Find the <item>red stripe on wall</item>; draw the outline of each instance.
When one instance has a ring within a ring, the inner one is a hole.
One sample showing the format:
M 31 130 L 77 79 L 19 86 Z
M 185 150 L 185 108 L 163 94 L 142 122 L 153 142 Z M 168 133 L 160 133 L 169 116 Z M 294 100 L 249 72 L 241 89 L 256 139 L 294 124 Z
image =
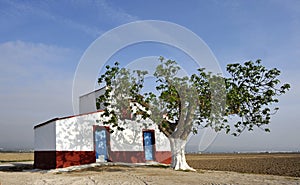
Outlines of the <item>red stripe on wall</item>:
M 52 169 L 56 168 L 56 152 L 54 151 L 34 151 L 34 168 L 41 169 Z
M 56 168 L 62 168 L 71 166 L 87 164 L 94 163 L 96 162 L 95 152 L 93 151 L 56 151 Z
M 144 151 L 111 151 L 110 154 L 110 158 L 112 162 L 117 162 L 134 163 L 144 163 L 145 161 Z
M 155 154 L 155 161 L 160 162 L 158 163 L 171 164 L 172 157 L 171 159 L 171 157 L 172 155 L 170 151 L 156 151 Z
M 111 151 L 110 153 L 110 157 L 111 161 L 116 162 L 137 163 L 142 163 L 146 162 L 145 157 L 144 151 Z M 155 154 L 155 161 L 160 163 L 169 164 L 171 163 L 171 152 L 169 151 L 156 151 Z
M 61 168 L 78 165 L 88 164 L 96 162 L 95 151 L 34 151 L 34 168 L 43 169 L 48 169 Z M 112 162 L 140 163 L 145 163 L 145 156 L 144 151 L 111 151 L 109 157 Z M 166 164 L 171 164 L 171 151 L 155 151 L 155 161 Z
M 94 151 L 35 151 L 34 154 L 34 168 L 43 169 L 49 169 L 62 168 L 76 165 L 80 165 L 94 163 L 96 162 L 95 153 Z

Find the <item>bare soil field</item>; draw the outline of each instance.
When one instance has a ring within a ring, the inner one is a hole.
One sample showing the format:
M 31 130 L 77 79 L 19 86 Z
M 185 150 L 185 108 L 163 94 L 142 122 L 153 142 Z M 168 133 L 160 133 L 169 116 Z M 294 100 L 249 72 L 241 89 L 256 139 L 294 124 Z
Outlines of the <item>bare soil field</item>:
M 271 154 L 267 154 L 212 154 L 190 155 L 192 154 L 187 155 L 187 161 L 189 165 L 196 169 L 210 170 L 227 171 L 232 171 L 244 173 L 266 174 L 297 177 L 300 177 L 300 153 L 277 153 Z

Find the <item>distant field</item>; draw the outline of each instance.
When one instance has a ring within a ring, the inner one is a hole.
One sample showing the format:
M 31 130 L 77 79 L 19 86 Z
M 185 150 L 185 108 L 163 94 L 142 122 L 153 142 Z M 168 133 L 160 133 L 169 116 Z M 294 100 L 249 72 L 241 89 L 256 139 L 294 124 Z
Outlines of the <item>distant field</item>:
M 6 153 L 7 152 L 1 153 L 0 151 L 0 163 L 11 162 L 28 161 L 33 161 L 34 159 L 34 154 L 32 153 L 10 153 L 12 152 Z
M 188 164 L 192 167 L 196 169 L 211 170 L 228 171 L 232 171 L 246 173 L 267 174 L 287 176 L 300 177 L 300 153 L 278 153 L 274 154 L 199 154 L 195 155 L 189 154 L 186 156 Z

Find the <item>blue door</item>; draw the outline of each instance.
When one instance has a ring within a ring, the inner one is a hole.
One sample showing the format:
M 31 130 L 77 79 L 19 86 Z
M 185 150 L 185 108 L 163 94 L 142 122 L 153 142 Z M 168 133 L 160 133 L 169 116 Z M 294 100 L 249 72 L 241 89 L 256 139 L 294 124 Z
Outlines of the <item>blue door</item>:
M 154 160 L 154 133 L 149 131 L 145 131 L 144 133 L 143 131 L 144 145 L 145 159 L 148 160 Z
M 107 161 L 108 157 L 107 148 L 106 130 L 102 129 L 103 130 L 95 130 L 95 145 L 96 157 L 96 161 L 97 159 Z

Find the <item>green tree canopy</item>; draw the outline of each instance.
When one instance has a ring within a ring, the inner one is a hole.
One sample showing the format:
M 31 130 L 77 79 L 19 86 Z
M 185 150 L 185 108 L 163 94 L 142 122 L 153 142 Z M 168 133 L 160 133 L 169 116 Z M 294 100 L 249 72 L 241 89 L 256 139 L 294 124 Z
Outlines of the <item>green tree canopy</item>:
M 195 125 L 199 125 L 203 127 L 210 127 L 216 131 L 224 131 L 238 137 L 244 130 L 251 131 L 256 127 L 268 132 L 271 131 L 267 127 L 271 120 L 271 116 L 277 112 L 278 107 L 273 106 L 279 101 L 277 97 L 289 91 L 290 84 L 281 84 L 279 80 L 280 71 L 276 68 L 268 69 L 262 65 L 260 59 L 254 62 L 250 61 L 240 64 L 228 64 L 226 69 L 230 77 L 227 77 L 207 71 L 203 68 L 198 69 L 196 74 L 189 76 L 179 77 L 178 73 L 181 68 L 175 61 L 166 59 L 159 57 L 160 63 L 156 68 L 154 75 L 156 79 L 156 88 L 157 92 L 149 92 L 142 94 L 145 76 L 148 72 L 139 70 L 131 71 L 127 69 L 119 67 L 119 63 L 116 62 L 114 66 L 107 66 L 106 71 L 99 79 L 99 84 L 104 83 L 106 87 L 106 92 L 97 99 L 97 107 L 102 103 L 105 107 L 103 117 L 110 118 L 105 123 L 113 126 L 120 130 L 125 129 L 118 124 L 120 120 L 124 120 L 124 111 L 131 111 L 137 119 L 139 121 L 150 118 L 170 140 L 172 152 L 174 157 L 172 164 L 174 168 L 184 162 L 179 162 L 184 154 L 184 148 L 188 135 L 192 132 L 196 133 Z M 175 156 L 181 156 L 180 159 Z M 188 167 L 181 169 L 190 169 Z M 179 147 L 178 143 L 182 143 Z

